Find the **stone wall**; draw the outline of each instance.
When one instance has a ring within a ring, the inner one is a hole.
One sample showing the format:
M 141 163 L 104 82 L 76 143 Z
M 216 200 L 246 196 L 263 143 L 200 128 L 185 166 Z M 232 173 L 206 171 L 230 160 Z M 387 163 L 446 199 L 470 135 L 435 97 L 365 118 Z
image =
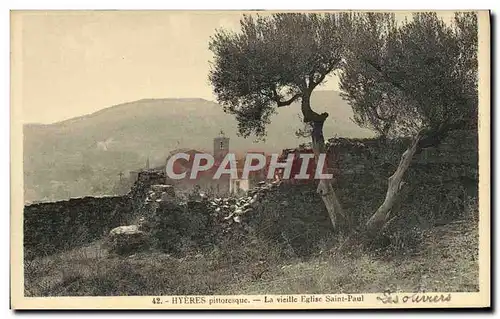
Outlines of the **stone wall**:
M 94 197 L 88 197 L 78 198 L 62 201 L 32 204 L 24 207 L 24 246 L 26 258 L 49 255 L 85 245 L 102 238 L 113 228 L 123 225 L 128 225 L 135 222 L 144 209 L 143 201 L 148 191 L 152 185 L 165 183 L 165 175 L 163 171 L 147 170 L 137 172 L 137 179 L 128 193 L 122 196 Z
M 398 164 L 401 156 L 411 142 L 407 139 L 390 140 L 383 143 L 376 139 L 357 139 L 335 138 L 328 141 L 328 155 L 331 160 L 333 167 L 339 170 L 343 174 L 349 174 L 366 171 L 381 165 L 389 165 L 393 166 Z M 457 131 L 451 133 L 443 142 L 436 147 L 423 149 L 420 154 L 416 154 L 413 159 L 412 165 L 447 164 L 455 164 L 471 166 L 477 166 L 478 160 L 478 148 L 477 133 L 466 131 Z
M 133 218 L 131 198 L 126 196 L 114 196 L 112 197 L 87 197 L 55 202 L 33 204 L 24 207 L 24 250 L 26 258 L 48 255 L 88 244 L 100 238 L 114 227 L 130 223 Z
M 474 132 L 458 131 L 451 134 L 437 147 L 425 149 L 419 154 L 415 155 L 411 164 L 403 179 L 405 183 L 402 193 L 401 206 L 402 214 L 406 214 L 421 223 L 445 222 L 458 216 L 463 210 L 468 198 L 477 198 L 478 184 L 478 161 L 477 136 Z M 335 170 L 334 186 L 338 193 L 344 208 L 351 211 L 355 218 L 355 222 L 361 223 L 383 202 L 387 189 L 387 180 L 394 172 L 398 165 L 402 154 L 408 146 L 410 141 L 406 140 L 389 141 L 382 145 L 375 139 L 330 139 L 329 144 L 329 156 L 334 159 L 332 163 Z

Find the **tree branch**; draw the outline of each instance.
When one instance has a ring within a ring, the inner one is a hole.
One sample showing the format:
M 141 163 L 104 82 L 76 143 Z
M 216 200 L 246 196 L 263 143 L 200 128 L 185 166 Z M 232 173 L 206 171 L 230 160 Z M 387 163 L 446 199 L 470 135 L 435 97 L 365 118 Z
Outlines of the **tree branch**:
M 461 129 L 466 127 L 468 123 L 468 119 L 462 119 L 451 123 L 450 124 L 449 120 L 445 121 L 436 129 L 427 131 L 420 140 L 418 144 L 418 149 L 433 147 L 439 145 L 442 140 L 447 136 L 450 131 L 457 130 Z
M 386 80 L 397 88 L 404 92 L 405 92 L 405 88 L 399 83 L 393 79 L 388 76 L 382 69 L 381 66 L 377 65 L 372 61 L 371 61 L 368 59 L 363 59 L 368 65 L 372 66 L 375 70 L 379 72 L 380 75 L 386 79 Z
M 314 81 L 312 76 L 310 79 L 309 88 L 311 91 L 325 79 L 326 75 L 327 75 L 334 70 L 336 66 L 340 63 L 341 59 L 339 58 L 332 63 L 331 66 L 326 69 L 321 75 L 317 81 Z
M 394 115 L 386 117 L 381 116 L 378 111 L 377 108 L 378 107 L 375 107 L 373 108 L 375 117 L 380 120 L 385 122 L 390 121 L 392 121 L 396 116 Z
M 299 93 L 296 94 L 289 99 L 284 101 L 282 101 L 280 96 L 279 96 L 275 87 L 273 89 L 273 93 L 274 95 L 273 100 L 277 103 L 277 107 L 282 107 L 287 106 L 294 102 L 295 101 L 300 97 L 301 97 L 301 94 Z

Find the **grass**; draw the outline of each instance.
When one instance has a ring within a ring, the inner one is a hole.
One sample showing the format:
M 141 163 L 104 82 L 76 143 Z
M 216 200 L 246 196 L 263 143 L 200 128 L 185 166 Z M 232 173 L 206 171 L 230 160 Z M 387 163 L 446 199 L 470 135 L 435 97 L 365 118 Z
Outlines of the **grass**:
M 426 233 L 425 247 L 415 255 L 410 255 L 393 258 L 380 258 L 379 256 L 363 253 L 357 256 L 330 256 L 305 262 L 293 263 L 283 266 L 277 271 L 269 275 L 269 281 L 254 282 L 242 288 L 238 293 L 249 294 L 257 294 L 263 292 L 270 294 L 280 294 L 303 293 L 313 294 L 340 293 L 374 293 L 388 290 L 394 292 L 451 292 L 478 291 L 478 232 L 477 227 L 459 223 L 432 229 Z
M 210 253 L 193 253 L 182 258 L 173 257 L 167 254 L 149 251 L 126 257 L 111 256 L 99 241 L 89 246 L 47 257 L 25 262 L 25 296 L 109 296 L 132 295 L 249 294 L 357 293 L 381 292 L 387 290 L 395 292 L 439 292 L 478 291 L 478 232 L 477 223 L 464 221 L 433 228 L 424 232 L 423 245 L 416 253 L 396 256 L 384 256 L 361 252 L 331 256 L 326 253 L 308 260 L 283 258 L 270 246 L 257 245 L 253 247 L 214 248 Z

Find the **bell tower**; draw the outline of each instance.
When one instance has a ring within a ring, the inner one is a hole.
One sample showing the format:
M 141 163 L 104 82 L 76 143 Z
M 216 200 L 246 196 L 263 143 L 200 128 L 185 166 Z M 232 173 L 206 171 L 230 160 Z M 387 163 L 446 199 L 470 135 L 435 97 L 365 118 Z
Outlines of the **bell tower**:
M 220 161 L 228 154 L 229 150 L 229 138 L 225 136 L 224 132 L 221 130 L 218 136 L 214 138 L 214 145 L 213 154 L 214 158 L 216 161 Z

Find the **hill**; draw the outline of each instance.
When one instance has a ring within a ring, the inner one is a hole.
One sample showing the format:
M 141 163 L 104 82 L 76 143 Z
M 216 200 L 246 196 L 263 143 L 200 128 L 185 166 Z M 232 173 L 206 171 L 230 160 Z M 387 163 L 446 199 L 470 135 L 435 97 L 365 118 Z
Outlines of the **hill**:
M 278 111 L 268 128 L 268 136 L 265 142 L 255 143 L 252 138 L 245 139 L 237 136 L 237 123 L 232 115 L 224 113 L 219 104 L 202 99 L 145 99 L 113 106 L 94 113 L 51 124 L 25 124 L 24 129 L 24 155 L 25 201 L 52 200 L 89 195 L 114 194 L 119 173 L 143 167 L 148 156 L 152 165 L 161 165 L 169 152 L 180 147 L 211 151 L 212 140 L 222 129 L 230 139 L 230 149 L 237 152 L 247 150 L 278 151 L 284 148 L 293 147 L 309 140 L 296 138 L 295 131 L 302 126 L 298 117 L 300 109 L 297 103 Z M 370 131 L 360 128 L 350 120 L 352 113 L 350 106 L 334 91 L 317 91 L 312 98 L 312 106 L 319 111 L 328 110 L 330 117 L 325 125 L 325 136 L 365 137 L 372 135 Z

